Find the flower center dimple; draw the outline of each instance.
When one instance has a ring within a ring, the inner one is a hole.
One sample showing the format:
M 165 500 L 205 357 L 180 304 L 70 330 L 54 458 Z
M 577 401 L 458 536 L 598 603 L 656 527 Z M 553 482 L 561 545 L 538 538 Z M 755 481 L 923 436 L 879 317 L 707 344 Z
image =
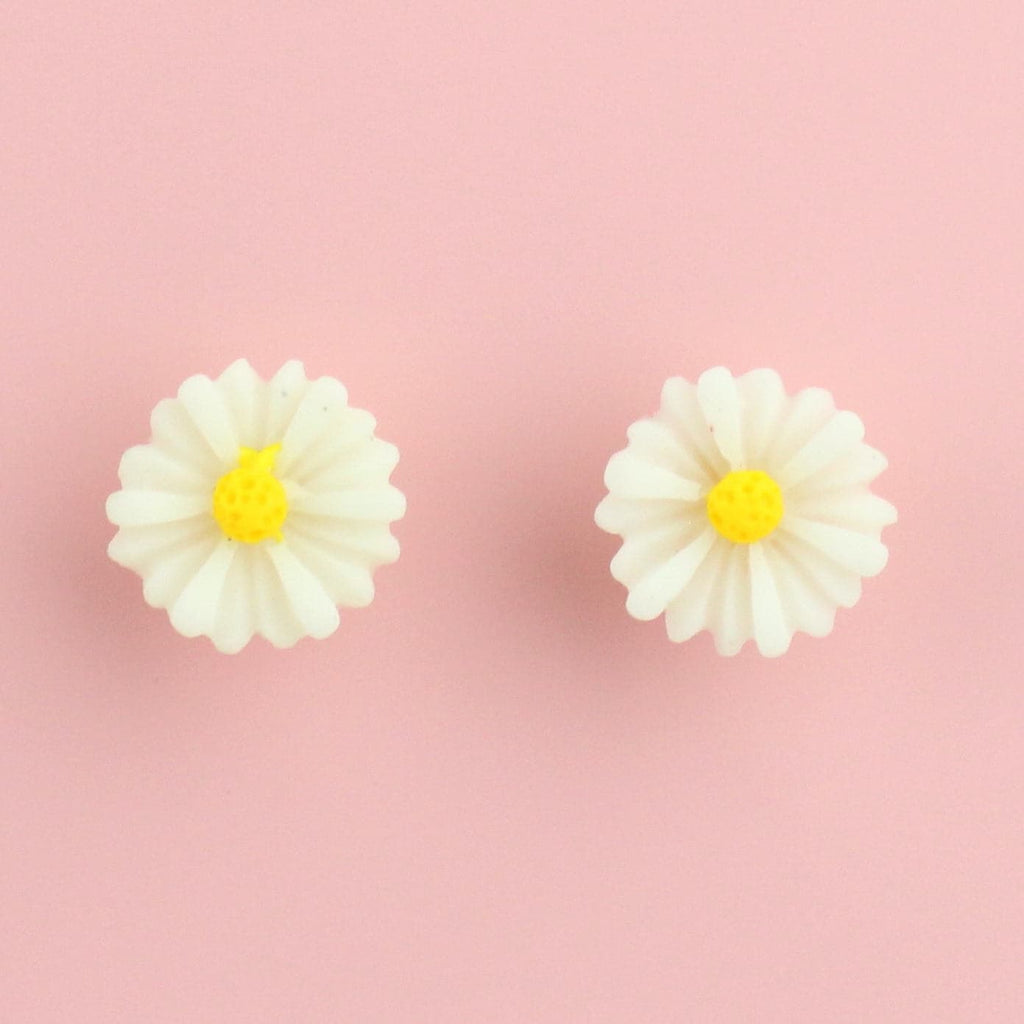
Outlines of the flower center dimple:
M 712 524 L 720 535 L 736 543 L 753 543 L 771 534 L 781 521 L 784 509 L 781 489 L 772 477 L 760 470 L 738 470 L 729 473 L 714 486 L 707 497 L 707 513 Z
M 274 461 L 282 445 L 274 444 L 260 451 L 244 447 L 240 449 L 238 466 L 219 478 L 213 493 L 213 514 L 226 537 L 246 543 L 254 544 L 271 537 L 277 540 L 282 540 L 281 528 L 288 513 L 288 504 L 285 489 L 272 472 Z

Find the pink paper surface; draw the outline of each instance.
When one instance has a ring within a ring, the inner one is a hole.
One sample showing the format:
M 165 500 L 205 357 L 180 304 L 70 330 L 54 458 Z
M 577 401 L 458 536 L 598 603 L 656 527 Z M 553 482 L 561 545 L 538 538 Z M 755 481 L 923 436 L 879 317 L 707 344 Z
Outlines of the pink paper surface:
M 640 1024 L 670 1022 L 1018 1022 L 1024 1019 L 1024 696 L 1021 630 L 1024 278 L 1024 16 L 1019 3 L 886 2 L 262 3 L 7 2 L 0 29 L 0 346 L 4 558 L 0 594 L 0 1019 L 6 1022 Z M 343 381 L 403 454 L 394 480 L 409 496 L 399 563 L 378 573 L 378 598 L 329 640 L 278 653 L 259 641 L 235 658 L 181 637 L 142 600 L 140 580 L 107 560 L 104 506 L 122 449 L 148 439 L 149 409 L 193 372 L 217 373 L 242 354 L 266 376 L 290 356 Z M 675 647 L 660 622 L 634 623 L 606 566 L 618 543 L 592 525 L 604 464 L 631 421 L 653 410 L 664 377 L 773 365 L 792 389 L 820 383 L 859 415 L 892 464 L 876 488 L 900 508 L 888 567 L 824 642 L 800 636 L 783 660 L 716 657 L 707 635 Z

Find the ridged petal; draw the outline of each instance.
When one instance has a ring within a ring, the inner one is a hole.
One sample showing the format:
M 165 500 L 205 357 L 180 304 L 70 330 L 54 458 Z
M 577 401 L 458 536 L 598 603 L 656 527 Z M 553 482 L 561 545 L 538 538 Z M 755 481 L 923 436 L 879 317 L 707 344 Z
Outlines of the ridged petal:
M 236 653 L 244 648 L 252 638 L 257 627 L 255 608 L 252 564 L 256 558 L 267 558 L 259 548 L 249 545 L 239 544 L 224 582 L 216 621 L 210 635 L 215 647 L 223 653 Z
M 375 418 L 367 411 L 350 407 L 341 412 L 315 446 L 310 445 L 288 465 L 288 476 L 304 486 L 315 483 L 320 476 L 327 473 L 361 449 L 371 440 L 376 424 Z
M 794 487 L 809 477 L 835 462 L 859 444 L 864 435 L 864 424 L 853 412 L 841 411 L 832 416 L 785 464 L 776 468 L 775 479 L 785 489 Z
M 351 487 L 369 487 L 376 484 L 386 485 L 389 477 L 399 460 L 399 453 L 396 446 L 380 439 L 371 438 L 354 447 L 316 474 L 306 478 L 305 487 L 311 491 L 339 490 Z
M 262 423 L 266 416 L 267 386 L 246 359 L 238 359 L 225 369 L 216 382 L 235 425 L 239 445 L 255 449 L 264 448 Z
M 118 470 L 118 475 L 124 490 L 154 491 L 183 494 L 212 493 L 215 481 L 204 474 L 196 465 L 180 461 L 154 445 L 137 445 L 126 450 L 122 456 Z
M 643 461 L 628 448 L 613 455 L 608 462 L 603 480 L 609 491 L 621 497 L 635 499 L 672 499 L 694 501 L 700 496 L 700 486 L 692 480 L 686 479 L 667 469 Z
M 659 417 L 669 423 L 679 435 L 683 447 L 690 453 L 700 469 L 705 486 L 709 486 L 727 473 L 730 467 L 716 445 L 699 403 L 696 386 L 680 377 L 667 379 L 662 389 Z
M 697 382 L 698 400 L 705 420 L 720 453 L 732 469 L 745 465 L 742 425 L 742 417 L 737 382 L 726 367 L 716 367 L 703 372 Z
M 227 406 L 221 389 L 205 375 L 195 375 L 184 381 L 178 390 L 178 397 L 197 429 L 220 463 L 225 467 L 237 461 L 239 445 L 238 435 L 235 424 Z
M 651 500 L 623 498 L 610 493 L 602 499 L 595 511 L 595 522 L 604 531 L 619 535 L 658 527 L 672 521 L 688 522 L 706 514 L 697 503 L 674 500 Z
M 786 411 L 788 401 L 782 380 L 773 369 L 756 369 L 740 376 L 737 383 L 744 414 L 743 430 L 746 464 L 746 468 L 759 468 L 762 464 Z
M 331 635 L 339 625 L 338 609 L 316 577 L 296 556 L 286 543 L 268 545 L 267 553 L 277 572 L 292 613 L 306 635 L 321 639 Z
M 297 360 L 291 360 L 284 364 L 267 385 L 267 403 L 261 447 L 281 442 L 292 419 L 309 386 L 302 363 Z
M 148 604 L 160 608 L 170 608 L 216 547 L 224 538 L 218 533 L 208 533 L 193 544 L 178 547 L 166 553 L 152 564 L 143 581 L 143 594 Z
M 213 634 L 219 615 L 226 577 L 238 550 L 238 545 L 224 538 L 212 550 L 206 560 L 188 582 L 169 609 L 169 616 L 172 624 L 183 636 L 192 637 Z
M 695 528 L 687 523 L 679 521 L 668 521 L 660 526 L 635 533 L 625 539 L 622 545 L 611 560 L 610 567 L 612 577 L 627 587 L 632 587 L 646 575 L 667 562 L 700 533 L 704 526 Z
M 309 516 L 296 512 L 290 513 L 285 528 L 286 538 L 299 537 L 313 545 L 330 550 L 337 557 L 367 568 L 371 568 L 392 563 L 399 557 L 400 549 L 398 540 L 391 534 L 387 524 L 370 521 L 347 520 L 324 516 Z
M 861 576 L 833 561 L 816 548 L 779 530 L 769 538 L 772 547 L 790 564 L 798 568 L 803 579 L 816 589 L 828 603 L 834 606 L 849 608 L 856 604 L 860 598 L 862 590 Z
M 804 518 L 847 528 L 857 532 L 877 536 L 884 527 L 891 525 L 897 521 L 897 511 L 891 503 L 862 486 L 791 499 L 787 506 L 792 513 Z
M 354 563 L 332 546 L 312 540 L 294 531 L 289 537 L 288 546 L 295 555 L 317 579 L 335 605 L 352 608 L 367 607 L 372 601 L 375 593 L 372 576 L 365 560 Z
M 391 522 L 402 518 L 406 509 L 406 502 L 403 494 L 391 485 L 384 485 L 370 488 L 355 488 L 319 493 L 297 490 L 294 494 L 289 490 L 289 501 L 297 511 L 310 515 L 319 515 L 360 520 L 376 520 L 382 522 Z
M 665 615 L 667 635 L 674 642 L 685 642 L 709 626 L 709 610 L 711 598 L 727 560 L 728 542 L 718 539 L 695 573 L 690 583 L 666 608 Z
M 887 468 L 887 458 L 879 451 L 865 444 L 861 443 L 833 463 L 822 468 L 792 489 L 793 493 L 802 495 L 820 493 L 862 485 L 867 485 Z
M 792 631 L 787 625 L 772 565 L 766 555 L 765 545 L 756 542 L 748 547 L 751 594 L 751 603 L 754 637 L 761 654 L 768 657 L 779 657 L 788 650 L 792 639 Z
M 293 611 L 276 568 L 271 560 L 269 543 L 253 546 L 250 563 L 252 610 L 257 632 L 276 648 L 291 648 L 306 632 Z
M 211 513 L 211 495 L 201 493 L 181 494 L 154 491 L 124 490 L 109 495 L 106 504 L 107 517 L 112 523 L 119 526 L 140 526 L 180 520 Z
M 870 577 L 878 574 L 885 566 L 888 556 L 887 548 L 879 540 L 840 526 L 816 522 L 796 516 L 786 515 L 781 527 L 785 532 L 818 550 L 838 565 L 861 576 Z
M 159 560 L 180 550 L 216 540 L 220 532 L 213 520 L 203 517 L 160 523 L 144 526 L 123 527 L 119 529 L 108 545 L 108 553 L 113 561 L 140 574 L 144 577 Z
M 751 589 L 747 556 L 744 546 L 726 542 L 726 553 L 724 562 L 709 603 L 709 627 L 713 635 L 716 648 L 719 653 L 726 656 L 732 656 L 738 653 L 746 641 L 753 637 Z
M 793 560 L 788 553 L 776 543 L 768 542 L 763 545 L 764 552 L 771 568 L 785 619 L 790 628 L 818 638 L 828 635 L 833 629 L 837 605 L 810 576 L 805 565 Z
M 638 619 L 647 620 L 655 618 L 679 595 L 690 581 L 714 544 L 715 533 L 709 526 L 667 562 L 653 569 L 630 590 L 626 604 L 628 613 Z
M 789 459 L 813 437 L 835 413 L 834 400 L 829 392 L 821 388 L 811 387 L 799 391 L 788 401 L 781 423 L 764 456 L 762 465 L 757 466 L 774 476 L 780 467 L 785 466 Z
M 325 433 L 338 424 L 347 409 L 347 391 L 340 382 L 331 377 L 321 377 L 310 384 L 296 408 L 281 441 L 282 447 L 277 464 L 280 474 L 287 475 L 310 446 L 314 445 Z
M 648 418 L 634 422 L 627 430 L 630 451 L 637 455 L 642 461 L 668 469 L 679 476 L 692 481 L 702 489 L 709 487 L 706 474 L 692 452 L 688 451 L 680 435 L 669 423 L 659 419 Z
M 188 467 L 193 467 L 205 476 L 214 480 L 223 472 L 223 465 L 203 438 L 182 402 L 176 398 L 167 398 L 157 403 L 151 414 L 150 421 L 152 436 L 152 444 L 172 458 Z

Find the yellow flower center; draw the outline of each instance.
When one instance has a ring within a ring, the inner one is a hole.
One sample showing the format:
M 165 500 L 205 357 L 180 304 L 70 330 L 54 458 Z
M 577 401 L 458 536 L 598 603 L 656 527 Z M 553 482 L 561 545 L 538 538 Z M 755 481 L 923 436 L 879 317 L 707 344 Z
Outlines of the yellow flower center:
M 773 532 L 782 518 L 784 509 L 781 489 L 772 477 L 760 470 L 738 470 L 729 473 L 714 486 L 707 497 L 707 513 L 712 524 L 720 535 L 736 543 L 752 543 L 762 539 Z
M 269 538 L 282 539 L 281 528 L 288 512 L 288 503 L 284 488 L 272 471 L 275 459 L 280 449 L 279 443 L 258 451 L 244 447 L 240 449 L 238 466 L 219 478 L 213 493 L 213 515 L 227 538 L 253 544 Z

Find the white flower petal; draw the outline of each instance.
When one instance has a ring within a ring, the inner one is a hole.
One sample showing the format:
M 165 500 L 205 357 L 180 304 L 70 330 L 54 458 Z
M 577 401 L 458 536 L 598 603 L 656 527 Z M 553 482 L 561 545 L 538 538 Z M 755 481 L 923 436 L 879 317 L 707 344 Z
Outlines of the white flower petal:
M 176 399 L 162 399 L 154 408 L 150 418 L 153 445 L 172 458 L 214 480 L 225 470 L 223 464 L 205 442 L 196 425 L 181 402 Z
M 812 387 L 801 390 L 790 399 L 784 416 L 763 458 L 763 465 L 758 466 L 774 477 L 779 467 L 785 466 L 789 460 L 835 413 L 834 400 L 829 392 L 821 388 Z
M 610 566 L 612 577 L 627 587 L 632 587 L 653 570 L 669 561 L 672 557 L 699 535 L 705 524 L 694 526 L 685 521 L 674 520 L 657 527 L 638 532 L 627 538 L 611 560 Z
M 649 572 L 629 593 L 626 604 L 628 613 L 637 619 L 648 620 L 655 618 L 665 610 L 666 606 L 678 596 L 690 581 L 714 544 L 715 533 L 709 526 L 698 537 L 677 553 L 668 561 Z
M 333 378 L 321 377 L 310 384 L 298 405 L 281 440 L 282 447 L 277 462 L 278 471 L 283 475 L 289 475 L 290 470 L 307 449 L 314 444 L 338 422 L 347 409 L 347 392 L 343 385 Z
M 861 442 L 864 435 L 864 426 L 860 418 L 851 412 L 841 411 L 828 420 L 784 465 L 777 467 L 775 475 L 777 481 L 784 490 L 794 487 L 809 477 L 835 462 Z
M 305 376 L 303 364 L 297 360 L 291 360 L 284 364 L 267 385 L 267 403 L 261 448 L 280 442 L 310 385 Z
M 773 549 L 790 564 L 796 566 L 801 572 L 803 579 L 820 592 L 827 602 L 833 606 L 849 608 L 856 604 L 862 593 L 862 584 L 860 575 L 838 564 L 826 556 L 818 549 L 779 530 L 771 536 L 770 543 Z
M 285 525 L 285 533 L 289 543 L 296 537 L 300 537 L 311 544 L 329 549 L 338 557 L 369 569 L 392 563 L 399 557 L 400 549 L 398 540 L 391 534 L 387 524 L 371 521 L 347 520 L 324 516 L 309 516 L 299 512 L 290 512 Z
M 297 489 L 288 493 L 289 502 L 297 511 L 310 515 L 319 515 L 345 519 L 368 520 L 391 522 L 402 518 L 406 509 L 406 502 L 403 493 L 390 485 L 368 488 L 356 488 L 318 493 Z
M 725 367 L 716 367 L 702 373 L 697 383 L 698 400 L 706 422 L 718 449 L 731 468 L 740 468 L 745 464 L 741 421 L 741 410 L 737 382 Z
M 877 536 L 884 527 L 894 524 L 897 520 L 897 511 L 891 503 L 863 487 L 838 490 L 798 497 L 789 501 L 786 506 L 792 513 L 804 518 L 847 528 L 862 533 Z
M 867 485 L 879 475 L 888 465 L 886 457 L 879 451 L 865 444 L 861 443 L 833 463 L 824 467 L 792 489 L 793 493 L 806 494 L 818 493 L 860 485 Z
M 295 555 L 286 543 L 268 545 L 267 553 L 277 572 L 292 612 L 304 633 L 319 639 L 329 636 L 337 629 L 340 620 L 338 610 L 318 580 Z
M 180 550 L 216 540 L 220 532 L 212 518 L 195 517 L 189 519 L 158 523 L 144 526 L 121 527 L 108 545 L 108 553 L 113 561 L 145 577 L 156 562 Z
M 344 463 L 373 439 L 373 432 L 376 426 L 376 419 L 365 410 L 349 407 L 341 410 L 328 431 L 323 435 L 315 446 L 309 445 L 288 464 L 288 477 L 305 486 L 313 486 L 322 475 L 332 472 L 335 468 Z
M 746 642 L 753 637 L 751 586 L 746 552 L 743 545 L 726 543 L 725 559 L 709 603 L 708 625 L 714 637 L 716 651 L 725 656 L 732 656 L 738 653 Z
M 708 619 L 710 602 L 720 574 L 727 561 L 728 542 L 718 538 L 688 585 L 667 607 L 665 613 L 667 635 L 674 642 L 685 642 L 710 625 Z
M 261 423 L 265 416 L 267 397 L 267 386 L 246 359 L 238 359 L 225 369 L 218 379 L 217 383 L 236 428 L 239 447 L 243 446 L 258 450 L 264 447 Z
M 885 566 L 888 556 L 887 548 L 879 540 L 840 526 L 817 522 L 796 516 L 786 515 L 780 529 L 818 550 L 838 565 L 860 576 L 867 577 L 877 575 Z
M 605 532 L 623 535 L 627 533 L 655 528 L 672 521 L 693 521 L 698 516 L 707 516 L 699 504 L 674 500 L 651 500 L 622 498 L 610 493 L 600 502 L 595 511 L 595 522 Z
M 180 593 L 169 609 L 171 624 L 186 638 L 212 634 L 218 619 L 225 581 L 238 549 L 238 545 L 224 538 L 213 549 L 206 560 Z
M 666 423 L 650 418 L 646 418 L 634 422 L 626 429 L 630 446 L 638 453 L 646 456 L 646 461 L 656 464 L 667 464 L 672 466 L 682 452 L 677 436 Z
M 698 399 L 696 386 L 679 377 L 667 379 L 662 390 L 659 418 L 667 422 L 678 432 L 686 451 L 690 452 L 700 469 L 705 486 L 709 487 L 729 471 L 729 465 L 715 444 Z
M 253 587 L 253 560 L 265 557 L 258 547 L 239 543 L 235 549 L 235 555 L 224 582 L 216 622 L 209 634 L 216 648 L 223 653 L 236 653 L 244 648 L 252 638 L 257 627 Z
M 295 555 L 317 579 L 335 604 L 351 608 L 367 607 L 372 601 L 375 591 L 372 576 L 363 558 L 354 563 L 329 544 L 312 540 L 294 531 L 288 538 L 288 545 Z
M 787 398 L 782 380 L 773 369 L 755 369 L 739 377 L 737 382 L 744 416 L 743 431 L 746 464 L 747 468 L 760 467 L 787 409 Z
M 662 420 L 649 418 L 634 422 L 628 429 L 629 450 L 638 456 L 640 460 L 669 470 L 679 476 L 692 481 L 702 490 L 708 485 L 705 473 L 699 463 L 683 445 L 678 434 L 669 423 Z
M 118 475 L 124 490 L 171 492 L 182 494 L 212 493 L 214 481 L 202 473 L 194 464 L 186 463 L 174 458 L 152 444 L 133 446 L 125 451 L 119 464 Z
M 289 648 L 295 645 L 306 633 L 293 611 L 282 581 L 270 556 L 270 547 L 280 545 L 271 543 L 251 546 L 249 560 L 252 612 L 256 627 L 255 631 L 277 648 Z
M 220 462 L 226 466 L 237 460 L 239 447 L 237 430 L 219 387 L 205 375 L 195 375 L 183 382 L 178 391 L 178 397 L 193 422 Z
M 389 477 L 399 460 L 399 453 L 396 446 L 380 439 L 371 438 L 360 443 L 317 473 L 306 477 L 305 487 L 312 491 L 340 490 L 355 486 L 370 487 L 374 485 L 386 485 Z
M 154 562 L 144 577 L 143 592 L 146 601 L 154 607 L 163 608 L 171 607 L 216 546 L 222 542 L 223 537 L 218 530 L 216 534 L 206 533 L 196 543 L 176 547 Z
M 754 635 L 760 654 L 769 657 L 780 656 L 788 650 L 792 639 L 792 632 L 787 626 L 772 566 L 766 556 L 764 544 L 759 543 L 749 545 L 749 567 L 751 591 L 751 604 Z
M 635 499 L 674 499 L 694 501 L 700 496 L 700 486 L 693 481 L 686 479 L 667 469 L 642 461 L 628 448 L 613 455 L 609 461 L 604 476 L 604 481 L 609 491 L 621 497 Z
M 179 494 L 155 491 L 123 490 L 111 494 L 107 499 L 106 510 L 109 521 L 118 526 L 141 526 L 184 519 L 211 513 L 211 496 L 207 494 Z
M 800 631 L 817 638 L 827 636 L 833 629 L 837 605 L 828 595 L 825 590 L 811 579 L 805 565 L 793 560 L 785 549 L 776 543 L 766 542 L 762 547 L 771 568 L 786 622 L 795 631 Z

